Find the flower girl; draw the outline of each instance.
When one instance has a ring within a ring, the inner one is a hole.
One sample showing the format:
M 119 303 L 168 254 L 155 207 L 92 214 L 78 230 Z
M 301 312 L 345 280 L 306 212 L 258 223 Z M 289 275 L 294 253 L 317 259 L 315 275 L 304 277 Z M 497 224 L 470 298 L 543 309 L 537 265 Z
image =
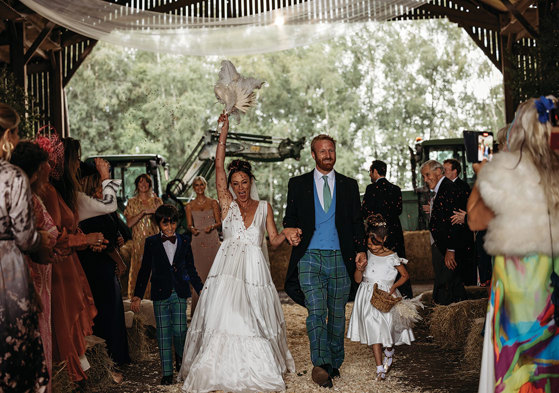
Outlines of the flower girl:
M 372 345 L 377 368 L 377 380 L 384 380 L 393 360 L 394 350 L 394 345 L 409 344 L 415 340 L 410 323 L 418 319 L 415 302 L 406 300 L 406 307 L 393 306 L 389 312 L 383 312 L 374 307 L 371 303 L 375 283 L 382 290 L 387 292 L 393 297 L 401 297 L 397 288 L 408 280 L 409 276 L 403 264 L 407 263 L 406 259 L 401 258 L 394 252 L 384 247 L 387 236 L 387 228 L 386 223 L 380 214 L 370 215 L 367 221 L 368 262 L 358 263 L 354 277 L 356 282 L 360 284 L 357 292 L 349 325 L 347 337 L 353 341 L 358 341 L 364 344 Z M 402 309 L 411 308 L 412 312 L 404 312 L 407 316 L 402 315 Z M 397 272 L 400 272 L 401 277 L 398 281 L 394 282 Z M 385 358 L 383 362 L 382 353 L 383 346 Z

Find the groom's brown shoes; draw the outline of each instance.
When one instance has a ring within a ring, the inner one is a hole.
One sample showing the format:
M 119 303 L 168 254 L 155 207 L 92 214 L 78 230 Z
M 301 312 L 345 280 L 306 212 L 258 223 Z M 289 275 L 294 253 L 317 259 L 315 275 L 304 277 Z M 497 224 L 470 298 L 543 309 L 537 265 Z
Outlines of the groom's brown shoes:
M 332 388 L 333 385 L 332 380 L 327 370 L 319 366 L 314 366 L 312 372 L 312 380 L 320 386 L 323 387 Z

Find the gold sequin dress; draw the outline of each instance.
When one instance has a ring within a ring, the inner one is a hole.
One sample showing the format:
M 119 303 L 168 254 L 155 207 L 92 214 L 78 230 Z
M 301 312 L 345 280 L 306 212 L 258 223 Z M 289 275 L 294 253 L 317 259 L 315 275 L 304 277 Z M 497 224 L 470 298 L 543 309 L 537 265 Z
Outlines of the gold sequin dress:
M 132 240 L 133 244 L 128 283 L 128 292 L 129 296 L 133 295 L 136 282 L 142 261 L 145 238 L 154 235 L 160 231 L 152 215 L 144 215 L 132 228 Z M 155 195 L 144 202 L 137 196 L 130 199 L 124 212 L 125 217 L 133 217 L 148 209 L 155 209 L 163 204 L 162 200 Z M 150 283 L 148 283 L 145 294 L 144 299 L 150 299 Z

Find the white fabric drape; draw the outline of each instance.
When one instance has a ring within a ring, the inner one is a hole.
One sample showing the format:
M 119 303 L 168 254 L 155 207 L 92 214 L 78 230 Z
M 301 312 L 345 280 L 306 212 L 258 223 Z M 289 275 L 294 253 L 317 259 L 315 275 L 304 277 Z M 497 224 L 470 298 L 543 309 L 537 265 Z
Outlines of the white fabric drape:
M 288 6 L 267 11 L 245 11 L 242 0 L 230 0 L 231 5 L 240 16 L 228 19 L 223 9 L 219 10 L 220 0 L 212 0 L 214 18 L 193 15 L 204 15 L 204 9 L 198 4 L 191 5 L 189 9 L 173 14 L 165 14 L 98 0 L 21 0 L 24 4 L 39 14 L 57 24 L 90 38 L 115 44 L 150 51 L 192 55 L 235 55 L 265 53 L 293 48 L 332 38 L 347 31 L 350 27 L 347 22 L 384 21 L 389 20 L 427 2 L 426 0 L 311 0 L 294 5 L 297 0 L 288 0 Z M 146 3 L 138 1 L 141 7 Z

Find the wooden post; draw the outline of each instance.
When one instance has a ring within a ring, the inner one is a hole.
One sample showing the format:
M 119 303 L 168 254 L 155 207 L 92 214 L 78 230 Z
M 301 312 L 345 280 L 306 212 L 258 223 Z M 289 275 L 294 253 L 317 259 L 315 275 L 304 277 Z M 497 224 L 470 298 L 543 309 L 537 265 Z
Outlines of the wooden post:
M 12 21 L 8 22 L 11 39 L 10 42 L 10 62 L 12 70 L 14 74 L 17 85 L 23 88 L 26 93 L 27 91 L 27 76 L 25 60 L 25 49 L 24 45 L 25 41 L 25 32 L 24 23 L 19 21 Z
M 50 99 L 52 125 L 55 127 L 60 137 L 68 137 L 68 131 L 66 127 L 67 122 L 65 118 L 66 117 L 65 104 L 65 98 L 63 85 L 62 64 L 62 50 L 56 50 L 49 53 L 51 64 L 50 82 L 51 90 L 51 101 Z
M 511 50 L 513 37 L 500 35 L 501 68 L 501 70 L 503 77 L 504 94 L 505 106 L 505 120 L 508 124 L 513 121 L 516 107 L 514 100 L 511 84 L 512 81 L 511 70 L 512 65 L 509 57 L 513 55 Z

